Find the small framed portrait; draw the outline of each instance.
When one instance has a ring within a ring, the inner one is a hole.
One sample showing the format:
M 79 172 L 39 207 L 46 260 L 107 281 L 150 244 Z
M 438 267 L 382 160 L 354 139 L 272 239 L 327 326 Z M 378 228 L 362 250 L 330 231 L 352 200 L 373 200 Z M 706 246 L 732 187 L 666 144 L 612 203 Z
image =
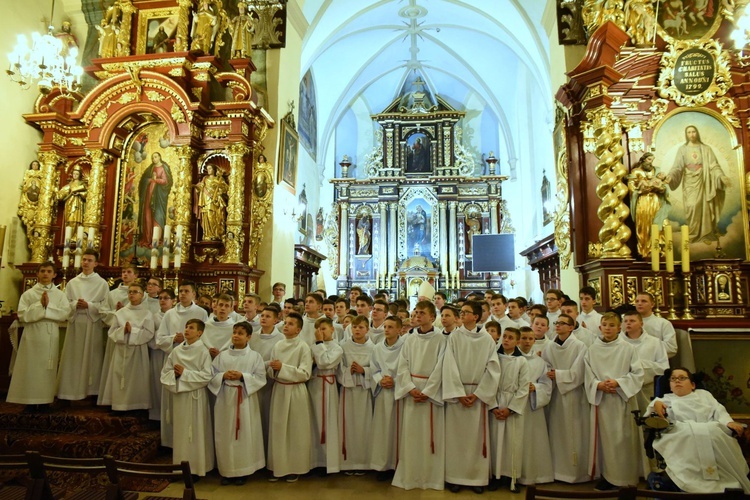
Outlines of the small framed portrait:
M 283 185 L 293 194 L 297 193 L 295 189 L 297 176 L 299 137 L 294 127 L 290 126 L 286 120 L 281 120 L 280 134 L 281 134 L 279 145 L 280 149 L 279 155 L 278 176 L 278 183 Z
M 138 10 L 138 25 L 136 49 L 136 54 L 140 55 L 145 54 L 156 54 L 173 52 L 178 21 L 178 7 L 169 7 L 171 8 L 149 9 Z

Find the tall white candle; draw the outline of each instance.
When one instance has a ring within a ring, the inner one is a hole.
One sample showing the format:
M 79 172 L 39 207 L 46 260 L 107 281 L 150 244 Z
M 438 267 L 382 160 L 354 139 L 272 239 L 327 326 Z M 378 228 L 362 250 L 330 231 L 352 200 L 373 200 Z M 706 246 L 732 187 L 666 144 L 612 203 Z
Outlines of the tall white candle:
M 77 228 L 76 243 L 76 248 L 78 249 L 82 248 L 83 238 L 84 229 L 81 225 Z
M 70 252 L 69 248 L 65 247 L 63 251 L 62 264 L 63 269 L 67 269 L 70 263 Z
M 171 241 L 171 226 L 167 224 L 164 228 L 163 241 L 165 247 L 169 246 Z
M 77 250 L 75 254 L 74 262 L 74 266 L 77 270 L 78 269 L 81 267 L 81 258 L 82 254 L 80 250 Z
M 69 247 L 71 238 L 72 238 L 72 227 L 70 226 L 66 226 L 65 229 L 65 234 L 64 238 L 66 247 Z
M 93 249 L 95 245 L 94 246 L 96 234 L 96 229 L 93 227 L 89 227 L 88 234 L 88 242 L 87 247 Z
M 160 229 L 162 229 L 158 226 L 155 226 L 153 230 L 152 241 L 152 248 L 157 248 L 160 237 Z
M 181 252 L 183 231 L 183 227 L 179 224 L 176 228 L 175 234 L 174 257 L 174 265 L 175 269 L 181 268 Z
M 158 254 L 156 250 L 154 249 L 151 254 L 150 265 L 150 269 L 154 270 L 157 268 L 157 264 Z
M 166 246 L 163 247 L 162 256 L 162 266 L 165 270 L 169 268 L 169 248 Z

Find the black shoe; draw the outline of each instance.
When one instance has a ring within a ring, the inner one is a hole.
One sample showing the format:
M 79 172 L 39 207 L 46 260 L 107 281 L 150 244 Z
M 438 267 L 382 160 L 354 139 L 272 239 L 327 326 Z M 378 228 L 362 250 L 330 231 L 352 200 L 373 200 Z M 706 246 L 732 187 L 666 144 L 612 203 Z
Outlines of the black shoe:
M 602 477 L 599 482 L 598 482 L 594 488 L 594 490 L 599 491 L 611 491 L 616 490 L 619 488 L 617 486 L 610 483 L 604 478 Z
M 500 487 L 500 482 L 498 479 L 492 478 L 489 483 L 488 488 L 487 486 L 488 491 L 495 491 L 499 489 Z
M 221 485 L 225 486 L 230 484 L 232 481 L 233 480 L 227 477 L 222 477 L 221 480 Z
M 299 475 L 297 474 L 291 474 L 289 475 L 288 475 L 284 478 L 287 483 L 293 483 L 298 481 L 299 477 Z
M 500 486 L 502 487 L 506 487 L 510 488 L 512 482 L 510 477 L 506 476 L 502 476 L 499 480 Z
M 517 494 L 521 492 L 521 491 L 520 487 L 516 484 L 509 488 L 511 493 Z
M 247 477 L 239 477 L 234 480 L 234 484 L 237 486 L 241 486 L 245 484 L 246 484 Z
M 480 486 L 474 486 L 470 489 L 475 493 L 478 494 L 482 494 L 484 491 L 484 487 Z
M 381 471 L 377 472 L 376 476 L 376 480 L 380 482 L 390 481 L 393 478 L 395 471 L 391 470 L 387 470 L 385 471 Z
M 461 486 L 460 485 L 448 483 L 448 487 L 449 491 L 453 493 L 457 493 L 461 490 Z

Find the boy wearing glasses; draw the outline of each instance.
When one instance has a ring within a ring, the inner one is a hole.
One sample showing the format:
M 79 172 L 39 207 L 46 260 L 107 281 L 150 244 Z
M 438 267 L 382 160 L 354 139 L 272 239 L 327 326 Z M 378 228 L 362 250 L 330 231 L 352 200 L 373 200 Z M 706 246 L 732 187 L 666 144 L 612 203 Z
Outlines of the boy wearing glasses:
M 589 452 L 589 417 L 590 407 L 587 401 L 583 385 L 584 381 L 584 356 L 587 350 L 586 346 L 572 334 L 576 322 L 569 316 L 561 313 L 554 324 L 556 335 L 553 341 L 549 342 L 542 353 L 542 357 L 551 368 L 546 374 L 553 382 L 553 389 L 549 406 L 548 424 L 555 480 L 571 483 L 585 482 L 590 480 L 587 457 Z
M 555 323 L 562 312 L 560 309 L 563 301 L 563 294 L 561 290 L 555 289 L 550 289 L 545 294 L 545 302 L 547 309 L 547 315 L 552 326 Z
M 594 488 L 599 491 L 614 490 L 618 487 L 638 484 L 640 474 L 644 471 L 643 449 L 640 444 L 637 426 L 630 412 L 638 410 L 636 398 L 642 387 L 644 370 L 635 348 L 619 336 L 621 324 L 619 315 L 613 312 L 603 314 L 600 329 L 602 336 L 594 341 L 584 357 L 586 395 L 591 407 L 593 450 L 590 460 L 592 478 L 602 477 Z

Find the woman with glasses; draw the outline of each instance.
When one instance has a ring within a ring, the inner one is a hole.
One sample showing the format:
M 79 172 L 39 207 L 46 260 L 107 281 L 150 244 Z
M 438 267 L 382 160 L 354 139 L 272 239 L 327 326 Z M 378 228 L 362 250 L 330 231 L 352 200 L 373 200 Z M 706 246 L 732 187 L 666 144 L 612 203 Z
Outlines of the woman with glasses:
M 657 398 L 649 405 L 646 414 L 654 413 L 669 420 L 673 426 L 654 441 L 653 447 L 663 458 L 666 463 L 666 474 L 679 489 L 691 493 L 723 492 L 727 488 L 742 488 L 746 494 L 750 494 L 750 482 L 747 477 L 749 470 L 738 443 L 732 436 L 733 432 L 740 437 L 744 432 L 744 426 L 732 420 L 725 408 L 707 391 L 695 388 L 692 374 L 686 368 L 677 368 L 671 371 L 670 380 L 671 392 L 661 398 Z

